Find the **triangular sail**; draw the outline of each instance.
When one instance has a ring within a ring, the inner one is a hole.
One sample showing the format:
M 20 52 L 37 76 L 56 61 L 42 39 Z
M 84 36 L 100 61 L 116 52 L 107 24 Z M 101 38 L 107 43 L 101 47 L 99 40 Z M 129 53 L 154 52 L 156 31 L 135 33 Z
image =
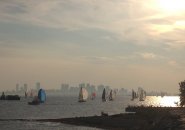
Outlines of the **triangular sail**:
M 115 90 L 112 90 L 110 91 L 109 100 L 112 101 L 115 99 L 116 95 L 116 91 Z
M 96 97 L 96 93 L 94 91 L 91 95 L 91 99 L 94 100 Z
M 112 99 L 113 101 L 113 91 L 111 89 L 109 97 L 110 102 Z
M 141 88 L 139 88 L 138 91 L 139 100 L 142 101 L 144 101 L 146 97 L 146 91 L 145 91 Z
M 138 97 L 136 92 L 132 89 L 132 95 L 131 93 L 132 98 L 131 99 L 132 101 Z M 139 93 L 139 92 L 138 91 L 138 93 Z
M 85 102 L 86 101 L 88 97 L 88 93 L 86 89 L 81 87 L 80 89 L 79 96 L 79 102 Z
M 83 100 L 87 100 L 88 96 L 88 93 L 86 89 L 84 88 L 82 89 L 83 95 Z
M 82 88 L 81 86 L 79 94 L 79 100 L 82 100 L 83 99 Z
M 130 100 L 134 100 L 135 98 L 135 92 L 132 88 L 132 99 Z
M 102 94 L 102 101 L 106 101 L 106 94 L 105 87 Z
M 46 94 L 44 90 L 42 89 L 40 89 L 38 93 L 38 98 L 41 103 L 44 103 L 46 100 Z

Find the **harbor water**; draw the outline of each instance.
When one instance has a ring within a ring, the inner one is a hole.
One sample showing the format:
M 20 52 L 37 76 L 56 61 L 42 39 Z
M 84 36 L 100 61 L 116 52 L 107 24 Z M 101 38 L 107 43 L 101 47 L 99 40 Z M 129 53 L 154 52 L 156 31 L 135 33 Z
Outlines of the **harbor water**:
M 93 100 L 88 100 L 87 102 L 79 103 L 77 96 L 48 96 L 46 102 L 40 105 L 28 105 L 28 102 L 32 100 L 31 98 L 23 98 L 19 101 L 12 101 L 0 100 L 0 119 L 8 119 L 3 121 L 0 121 L 0 125 L 2 130 L 10 130 L 14 129 L 19 130 L 52 130 L 50 129 L 61 130 L 65 129 L 72 130 L 100 130 L 97 128 L 70 125 L 59 123 L 44 122 L 20 121 L 8 120 L 11 119 L 51 119 L 71 117 L 92 116 L 97 115 L 101 115 L 101 111 L 110 114 L 108 115 L 123 113 L 125 112 L 125 108 L 129 105 L 157 106 L 161 107 L 168 106 L 176 107 L 176 106 L 179 101 L 179 96 L 163 96 L 165 97 L 157 96 L 159 97 L 153 96 L 147 96 L 145 101 L 138 101 L 137 99 L 132 102 L 130 96 L 117 96 L 114 101 L 102 102 L 101 97 L 98 97 Z

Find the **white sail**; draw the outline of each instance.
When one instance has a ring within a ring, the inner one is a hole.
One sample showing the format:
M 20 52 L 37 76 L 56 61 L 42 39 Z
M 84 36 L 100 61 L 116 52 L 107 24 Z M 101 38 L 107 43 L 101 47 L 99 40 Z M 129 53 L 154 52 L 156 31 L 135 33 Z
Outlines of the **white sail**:
M 88 97 L 88 93 L 86 89 L 81 87 L 79 94 L 79 102 L 85 102 L 86 101 Z

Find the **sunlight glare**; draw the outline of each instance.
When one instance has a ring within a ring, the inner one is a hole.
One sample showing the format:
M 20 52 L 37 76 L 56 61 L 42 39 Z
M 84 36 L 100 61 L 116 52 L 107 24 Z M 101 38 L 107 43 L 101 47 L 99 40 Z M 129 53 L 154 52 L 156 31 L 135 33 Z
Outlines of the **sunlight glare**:
M 166 12 L 171 13 L 179 13 L 185 10 L 185 0 L 159 0 L 159 4 L 160 8 Z
M 179 104 L 180 100 L 178 96 L 172 96 L 170 97 L 165 97 L 161 98 L 160 103 L 161 106 L 168 106 L 175 107 L 178 105 L 176 103 L 178 102 Z
M 179 21 L 176 21 L 175 24 L 176 28 L 185 29 L 185 21 L 183 20 Z

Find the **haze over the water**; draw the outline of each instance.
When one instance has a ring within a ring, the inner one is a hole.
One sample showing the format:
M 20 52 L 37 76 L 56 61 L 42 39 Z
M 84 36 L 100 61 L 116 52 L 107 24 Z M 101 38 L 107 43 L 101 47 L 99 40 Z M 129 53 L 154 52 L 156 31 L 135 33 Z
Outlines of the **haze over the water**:
M 185 42 L 184 38 L 185 32 L 185 2 L 182 0 L 176 0 L 176 2 L 168 0 L 76 0 L 31 0 L 27 1 L 15 0 L 11 1 L 7 0 L 0 0 L 0 90 L 15 89 L 16 83 L 27 83 L 29 87 L 34 86 L 36 82 L 40 82 L 45 88 L 59 88 L 61 83 L 78 84 L 82 82 L 88 82 L 96 85 L 101 84 L 106 84 L 115 87 L 134 88 L 141 86 L 146 90 L 159 90 L 171 92 L 178 92 L 178 83 L 185 79 Z

